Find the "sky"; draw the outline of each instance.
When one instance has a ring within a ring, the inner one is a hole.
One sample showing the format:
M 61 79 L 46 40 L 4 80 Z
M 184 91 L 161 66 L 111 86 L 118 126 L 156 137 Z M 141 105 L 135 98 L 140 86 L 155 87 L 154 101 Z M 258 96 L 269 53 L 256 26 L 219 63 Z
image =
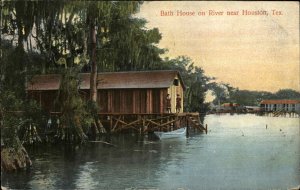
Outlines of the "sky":
M 299 50 L 299 2 L 245 2 L 239 1 L 235 2 L 209 1 L 211 2 L 197 1 L 172 1 L 155 2 L 144 2 L 137 16 L 146 19 L 148 22 L 146 26 L 149 29 L 157 27 L 162 35 L 162 39 L 158 45 L 161 48 L 167 48 L 169 51 L 162 57 L 167 57 L 174 58 L 181 55 L 188 56 L 194 61 L 195 65 L 202 67 L 205 71 L 206 75 L 216 77 L 218 82 L 224 82 L 229 84 L 242 90 L 261 90 L 275 92 L 281 89 L 291 88 L 300 91 Z M 190 15 L 177 15 L 181 12 L 190 12 Z M 245 15 L 246 11 L 253 15 Z M 235 14 L 227 15 L 228 11 Z

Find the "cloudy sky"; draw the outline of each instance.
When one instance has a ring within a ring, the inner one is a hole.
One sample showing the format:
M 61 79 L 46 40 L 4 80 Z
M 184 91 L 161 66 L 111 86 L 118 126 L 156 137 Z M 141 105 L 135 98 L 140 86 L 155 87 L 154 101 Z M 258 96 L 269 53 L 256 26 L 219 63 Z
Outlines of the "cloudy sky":
M 166 56 L 173 58 L 180 55 L 185 55 L 193 59 L 196 65 L 202 67 L 205 71 L 207 75 L 217 77 L 219 81 L 229 83 L 233 86 L 241 89 L 275 91 L 286 88 L 291 88 L 300 91 L 299 80 L 299 2 L 293 2 L 212 2 L 190 1 L 160 2 L 157 1 L 153 2 L 145 2 L 142 6 L 138 15 L 144 18 L 148 21 L 147 28 L 158 27 L 162 35 L 162 39 L 158 47 L 170 49 Z M 257 12 L 261 13 L 265 10 L 268 15 L 242 15 L 243 11 Z M 178 16 L 176 11 L 190 12 L 194 12 L 195 16 Z M 209 15 L 209 12 L 223 12 L 223 15 Z M 162 12 L 171 14 L 172 11 L 174 16 L 162 16 Z M 238 15 L 227 15 L 227 11 L 238 13 Z

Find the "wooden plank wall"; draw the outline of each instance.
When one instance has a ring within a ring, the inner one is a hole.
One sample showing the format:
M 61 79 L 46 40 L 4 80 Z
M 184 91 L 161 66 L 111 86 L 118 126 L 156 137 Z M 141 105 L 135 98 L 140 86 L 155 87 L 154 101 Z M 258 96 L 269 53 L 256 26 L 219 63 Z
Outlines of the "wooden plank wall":
M 167 94 L 167 89 L 113 89 L 109 90 L 98 90 L 98 103 L 100 107 L 100 113 L 161 113 L 165 112 L 165 98 Z
M 103 90 L 98 90 L 97 101 L 100 108 L 100 113 L 165 113 L 166 109 L 165 105 L 166 103 L 167 89 L 107 89 Z M 46 111 L 60 111 L 55 109 L 54 102 L 57 96 L 57 91 L 33 91 L 29 93 L 29 97 L 36 100 Z M 80 90 L 80 95 L 83 100 L 88 101 L 90 96 L 89 90 Z
M 57 97 L 57 91 L 32 91 L 28 93 L 29 98 L 37 101 L 38 104 L 45 110 L 50 112 L 51 111 L 57 111 L 54 104 Z

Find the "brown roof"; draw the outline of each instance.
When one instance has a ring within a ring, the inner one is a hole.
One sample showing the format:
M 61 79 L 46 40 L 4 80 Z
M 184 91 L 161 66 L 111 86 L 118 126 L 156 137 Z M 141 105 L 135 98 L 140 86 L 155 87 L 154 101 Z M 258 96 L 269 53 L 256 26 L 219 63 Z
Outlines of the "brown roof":
M 225 107 L 232 107 L 230 106 L 236 107 L 240 105 L 236 103 L 223 103 L 222 106 Z
M 260 104 L 296 104 L 300 103 L 300 101 L 298 100 L 262 100 Z
M 27 84 L 27 90 L 55 90 L 59 89 L 61 77 L 61 75 L 56 74 L 53 74 L 49 75 L 42 75 L 34 76 Z
M 133 72 L 118 72 L 98 73 L 98 84 L 97 89 L 119 89 L 142 88 L 167 88 L 172 85 L 174 80 L 177 75 L 184 89 L 185 88 L 182 80 L 180 76 L 178 71 L 137 71 Z M 59 89 L 61 79 L 61 75 L 55 74 L 50 74 L 48 75 L 38 75 L 33 77 L 32 80 L 28 83 L 27 90 L 55 90 Z M 81 83 L 80 84 L 80 89 L 90 89 L 90 73 L 81 73 L 80 76 Z

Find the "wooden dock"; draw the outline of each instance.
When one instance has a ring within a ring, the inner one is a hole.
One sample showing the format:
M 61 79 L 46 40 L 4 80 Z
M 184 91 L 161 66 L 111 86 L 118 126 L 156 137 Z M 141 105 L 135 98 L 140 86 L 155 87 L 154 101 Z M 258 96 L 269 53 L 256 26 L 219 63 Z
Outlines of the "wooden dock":
M 207 125 L 206 127 L 200 122 L 199 113 L 156 113 L 158 114 L 152 113 L 139 113 L 135 114 L 131 113 L 130 114 L 122 113 L 99 113 L 99 118 L 103 125 L 106 129 L 108 128 L 110 133 L 115 133 L 127 131 L 132 130 L 142 134 L 149 132 L 158 131 L 162 131 L 166 132 L 175 130 L 179 128 L 186 127 L 196 129 L 203 132 L 207 132 Z
M 294 111 L 293 111 L 277 110 L 275 111 L 265 111 L 261 113 L 264 115 L 274 117 L 283 117 L 298 118 L 300 117 L 300 114 Z

